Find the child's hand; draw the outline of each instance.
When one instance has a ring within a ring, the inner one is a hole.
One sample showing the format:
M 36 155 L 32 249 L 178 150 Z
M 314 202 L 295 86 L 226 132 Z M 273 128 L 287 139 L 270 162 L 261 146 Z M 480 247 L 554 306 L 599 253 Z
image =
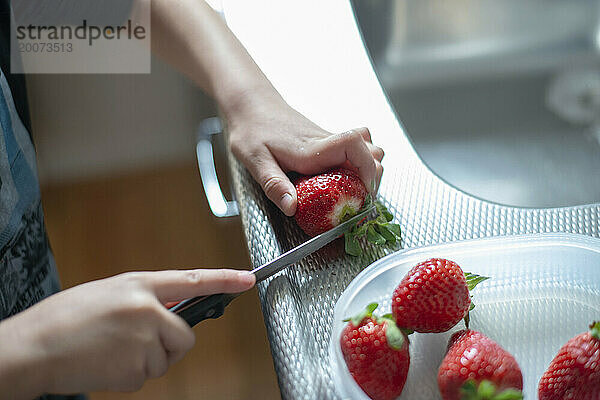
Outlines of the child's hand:
M 147 379 L 161 376 L 193 346 L 195 339 L 193 332 L 183 319 L 169 311 L 163 304 L 197 296 L 218 293 L 236 293 L 250 289 L 255 283 L 255 277 L 247 271 L 205 270 L 139 272 L 127 273 L 77 286 L 53 295 L 19 314 L 0 323 L 0 393 L 7 398 L 32 398 L 45 393 L 72 393 L 101 390 L 132 391 L 139 389 Z
M 332 134 L 322 129 L 294 110 L 283 101 L 275 91 L 262 96 L 255 94 L 234 112 L 229 113 L 228 118 L 231 150 L 246 167 L 261 186 L 269 198 L 288 216 L 294 215 L 297 203 L 296 190 L 284 172 L 292 171 L 304 174 L 316 174 L 333 167 L 342 165 L 356 170 L 367 188 L 371 191 L 376 191 L 383 171 L 381 164 L 384 153 L 382 149 L 372 144 L 368 128 L 360 128 L 338 134 Z

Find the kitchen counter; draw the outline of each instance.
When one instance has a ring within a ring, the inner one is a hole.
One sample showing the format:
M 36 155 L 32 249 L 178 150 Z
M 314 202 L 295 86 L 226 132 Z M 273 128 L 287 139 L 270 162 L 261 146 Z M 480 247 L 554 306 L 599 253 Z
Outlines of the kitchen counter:
M 385 149 L 384 172 L 379 195 L 395 216 L 403 231 L 402 246 L 406 248 L 464 239 L 537 232 L 571 232 L 600 237 L 600 204 L 550 209 L 514 208 L 483 201 L 462 192 L 444 182 L 432 173 L 415 152 L 379 82 L 361 38 L 349 1 L 335 0 L 271 1 L 261 0 L 249 1 L 223 1 L 223 14 L 228 24 L 288 103 L 325 129 L 336 133 L 360 126 L 369 126 L 374 143 Z M 396 249 L 367 248 L 363 257 L 355 258 L 344 255 L 342 246 L 338 243 L 324 249 L 258 286 L 275 366 L 283 398 L 321 399 L 338 397 L 333 388 L 327 361 L 330 321 L 336 300 L 355 275 L 375 260 Z M 285 217 L 269 202 L 241 164 L 229 155 L 235 191 L 253 265 L 259 265 L 306 240 L 306 236 L 298 229 L 292 219 Z

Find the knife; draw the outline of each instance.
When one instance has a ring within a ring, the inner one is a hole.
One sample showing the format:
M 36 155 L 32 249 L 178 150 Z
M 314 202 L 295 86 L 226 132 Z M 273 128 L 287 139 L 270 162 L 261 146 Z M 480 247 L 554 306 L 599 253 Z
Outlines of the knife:
M 271 261 L 256 268 L 251 271 L 255 276 L 257 283 L 261 282 L 275 274 L 288 266 L 297 262 L 306 256 L 318 250 L 334 240 L 347 231 L 354 225 L 366 218 L 368 218 L 375 209 L 374 204 L 367 209 L 328 231 L 321 234 L 286 252 Z M 169 309 L 181 317 L 192 327 L 203 320 L 211 318 L 217 318 L 223 315 L 225 307 L 235 298 L 242 293 L 230 294 L 224 294 L 222 293 L 205 296 L 199 296 L 182 301 Z

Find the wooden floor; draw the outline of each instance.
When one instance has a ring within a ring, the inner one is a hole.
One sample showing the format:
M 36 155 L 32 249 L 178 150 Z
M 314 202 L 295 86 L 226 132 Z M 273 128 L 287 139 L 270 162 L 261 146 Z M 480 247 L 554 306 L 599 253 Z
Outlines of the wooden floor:
M 51 185 L 43 188 L 43 198 L 47 226 L 64 288 L 84 282 L 132 270 L 151 270 L 165 268 L 208 267 L 225 267 L 248 268 L 249 262 L 239 218 L 227 219 L 215 219 L 209 212 L 195 165 L 189 164 L 74 184 Z M 140 391 L 135 393 L 91 393 L 91 400 L 220 399 L 275 399 L 280 397 L 256 290 L 253 289 L 232 303 L 220 319 L 206 321 L 194 328 L 197 338 L 195 348 L 163 377 L 146 383 Z

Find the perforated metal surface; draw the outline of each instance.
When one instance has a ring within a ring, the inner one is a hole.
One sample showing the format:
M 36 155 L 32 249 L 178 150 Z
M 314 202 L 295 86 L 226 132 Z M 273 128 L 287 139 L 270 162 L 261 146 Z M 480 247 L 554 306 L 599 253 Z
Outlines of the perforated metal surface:
M 335 303 L 341 293 L 354 277 L 370 263 L 396 249 L 374 248 L 363 243 L 366 252 L 361 258 L 354 258 L 343 254 L 343 243 L 335 243 L 259 285 L 259 293 L 275 366 L 283 398 L 306 399 L 336 398 L 327 361 L 330 321 Z M 469 196 L 449 186 L 434 176 L 414 155 L 413 159 L 406 159 L 402 162 L 388 162 L 379 195 L 395 216 L 403 231 L 402 247 L 413 247 L 464 239 L 523 233 L 550 232 L 571 232 L 600 237 L 600 205 L 594 205 L 556 209 L 520 209 L 488 203 Z M 291 218 L 287 218 L 270 203 L 239 161 L 230 156 L 234 184 L 253 265 L 259 265 L 308 239 Z
M 600 237 L 600 204 L 558 209 L 521 209 L 484 202 L 461 192 L 445 183 L 429 171 L 415 152 L 381 89 L 364 48 L 349 5 L 347 1 L 324 2 L 317 0 L 275 2 L 264 0 L 250 2 L 232 1 L 225 7 L 227 22 L 265 73 L 290 104 L 318 124 L 333 132 L 340 132 L 354 126 L 367 125 L 375 142 L 385 149 L 384 173 L 379 196 L 395 216 L 403 231 L 403 247 L 413 247 L 464 239 L 537 232 L 571 232 Z M 336 398 L 327 361 L 330 323 L 335 303 L 343 290 L 360 271 L 375 260 L 397 249 L 377 249 L 364 245 L 366 251 L 362 257 L 354 258 L 343 254 L 343 243 L 334 243 L 259 285 L 259 293 L 275 366 L 283 399 L 315 399 Z M 230 154 L 230 168 L 252 262 L 256 267 L 308 239 L 290 218 L 286 217 L 268 200 L 243 166 Z M 327 62 L 314 63 L 315 59 Z

